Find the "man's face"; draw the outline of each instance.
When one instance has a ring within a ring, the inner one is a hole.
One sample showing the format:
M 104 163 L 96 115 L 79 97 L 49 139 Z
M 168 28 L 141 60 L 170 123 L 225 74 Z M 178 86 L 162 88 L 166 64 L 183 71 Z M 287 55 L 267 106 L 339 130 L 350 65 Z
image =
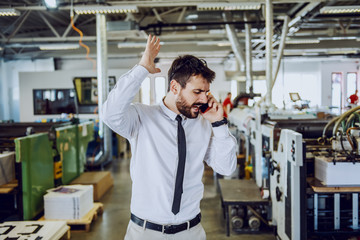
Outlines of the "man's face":
M 176 106 L 179 112 L 188 118 L 196 118 L 200 112 L 199 107 L 203 104 L 208 102 L 207 94 L 209 91 L 210 85 L 205 78 L 200 75 L 191 76 L 184 89 L 180 86 L 180 91 L 177 97 L 176 102 Z

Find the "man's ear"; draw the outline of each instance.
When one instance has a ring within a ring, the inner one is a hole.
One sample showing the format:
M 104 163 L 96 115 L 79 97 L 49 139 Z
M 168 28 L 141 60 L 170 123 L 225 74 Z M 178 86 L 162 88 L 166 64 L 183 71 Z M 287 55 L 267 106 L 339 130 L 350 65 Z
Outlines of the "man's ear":
M 180 89 L 180 85 L 176 80 L 172 80 L 170 83 L 170 91 L 175 95 L 177 95 L 179 93 Z

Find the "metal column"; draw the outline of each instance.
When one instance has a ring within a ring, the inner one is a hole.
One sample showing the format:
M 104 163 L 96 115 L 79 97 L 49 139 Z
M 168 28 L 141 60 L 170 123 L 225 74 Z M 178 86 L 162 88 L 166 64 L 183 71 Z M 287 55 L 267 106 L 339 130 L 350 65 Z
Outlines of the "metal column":
M 245 25 L 246 39 L 245 43 L 246 59 L 246 92 L 249 93 L 253 93 L 253 87 L 252 68 L 252 52 L 251 37 L 252 39 L 251 30 L 251 24 L 247 23 Z M 244 14 L 244 18 L 245 22 L 248 22 L 249 20 L 248 14 L 246 11 Z
M 266 0 L 266 82 L 267 89 L 266 100 L 266 106 L 270 106 L 272 102 L 272 92 L 271 88 L 272 82 L 272 57 L 273 49 L 272 45 L 273 31 L 273 9 L 272 0 Z
M 107 71 L 107 46 L 106 23 L 106 14 L 96 14 L 96 20 L 97 42 L 97 69 L 98 91 L 98 102 L 99 124 L 99 135 L 103 142 L 103 150 L 102 154 L 101 159 L 95 159 L 101 163 L 106 161 L 109 156 L 109 153 L 111 153 L 111 130 L 103 123 L 102 118 L 102 106 L 107 98 L 109 90 L 108 76 Z
M 339 230 L 340 228 L 340 193 L 335 193 L 334 196 L 334 228 L 335 230 Z
M 314 229 L 315 231 L 318 230 L 318 194 L 316 193 L 314 193 Z
M 276 62 L 275 71 L 271 88 L 273 88 L 275 82 L 279 71 L 281 60 L 281 59 L 283 55 L 283 51 L 285 47 L 285 41 L 287 36 L 288 30 L 288 26 L 290 18 L 289 16 L 285 16 L 282 30 L 282 34 L 280 40 Z
M 238 61 L 240 67 L 240 71 L 244 72 L 245 70 L 245 63 L 243 49 L 238 40 L 234 26 L 229 24 L 225 24 L 227 34 L 236 58 Z M 232 21 L 232 17 L 230 13 L 228 12 L 224 12 L 223 15 L 224 20 L 228 22 L 231 21 Z
M 353 230 L 358 230 L 359 228 L 358 215 L 358 211 L 359 207 L 358 209 L 359 194 L 357 193 L 353 193 L 352 196 L 352 201 L 353 207 L 352 205 L 353 214 L 352 212 L 353 220 L 352 218 L 353 226 Z

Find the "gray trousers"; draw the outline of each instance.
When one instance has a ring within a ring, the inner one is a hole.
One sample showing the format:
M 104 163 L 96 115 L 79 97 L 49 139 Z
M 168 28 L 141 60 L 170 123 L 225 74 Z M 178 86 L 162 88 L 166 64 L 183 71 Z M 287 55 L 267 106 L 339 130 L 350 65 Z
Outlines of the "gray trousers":
M 193 227 L 188 230 L 185 230 L 175 234 L 163 234 L 162 232 L 156 231 L 150 229 L 146 229 L 134 223 L 130 220 L 124 240 L 206 240 L 206 234 L 201 224 L 202 223 L 200 223 Z

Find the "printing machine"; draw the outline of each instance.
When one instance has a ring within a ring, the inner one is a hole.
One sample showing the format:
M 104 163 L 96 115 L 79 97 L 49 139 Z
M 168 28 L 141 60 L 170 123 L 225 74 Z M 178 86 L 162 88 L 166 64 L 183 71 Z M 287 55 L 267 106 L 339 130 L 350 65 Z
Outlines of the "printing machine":
M 32 123 L 34 122 L 23 123 L 1 123 L 0 126 L 0 180 L 6 175 L 6 184 L 1 181 L 0 192 L 0 222 L 12 220 L 30 220 L 39 217 L 43 211 L 43 197 L 47 189 L 53 188 L 60 184 L 68 184 L 77 177 L 84 171 L 86 159 L 86 151 L 89 142 L 93 140 L 93 131 L 94 127 L 92 121 L 84 121 L 80 122 L 75 119 L 71 122 Z M 15 168 L 15 179 L 7 179 L 10 174 L 6 173 L 1 160 L 9 161 L 1 158 L 2 153 L 6 154 L 15 153 L 15 164 L 12 158 L 13 168 L 9 168 L 12 172 Z
M 316 115 L 304 113 L 302 118 L 298 112 L 294 114 L 278 111 L 274 114 L 265 114 L 257 107 L 253 108 L 233 109 L 229 116 L 230 123 L 236 126 L 243 136 L 246 155 L 251 161 L 253 169 L 253 177 L 257 185 L 262 191 L 264 198 L 269 198 L 271 207 L 269 217 L 269 225 L 276 227 L 276 234 L 281 239 L 313 239 L 330 236 L 340 238 L 360 235 L 358 226 L 360 181 L 360 162 L 360 134 L 359 127 L 360 121 L 359 108 L 353 109 L 338 117 L 329 120 L 323 119 L 316 119 Z

